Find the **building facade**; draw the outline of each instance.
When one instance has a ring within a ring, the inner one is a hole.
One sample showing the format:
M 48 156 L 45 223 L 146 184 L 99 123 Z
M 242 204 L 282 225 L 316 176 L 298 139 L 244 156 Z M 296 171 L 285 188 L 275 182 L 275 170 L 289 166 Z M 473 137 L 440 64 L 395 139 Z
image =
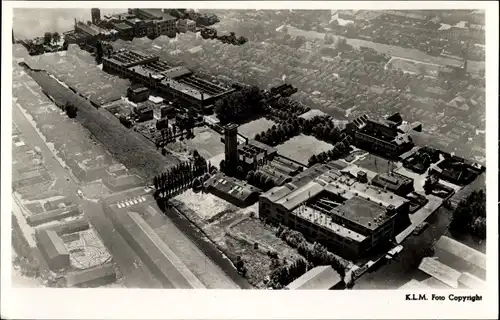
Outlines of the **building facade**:
M 259 217 L 272 223 L 283 224 L 304 234 L 308 239 L 322 243 L 336 253 L 351 259 L 357 259 L 379 248 L 383 248 L 390 245 L 395 236 L 397 231 L 409 225 L 409 201 L 391 192 L 385 191 L 357 180 L 346 174 L 330 163 L 311 167 L 298 175 L 290 182 L 281 187 L 274 188 L 261 196 L 259 202 Z

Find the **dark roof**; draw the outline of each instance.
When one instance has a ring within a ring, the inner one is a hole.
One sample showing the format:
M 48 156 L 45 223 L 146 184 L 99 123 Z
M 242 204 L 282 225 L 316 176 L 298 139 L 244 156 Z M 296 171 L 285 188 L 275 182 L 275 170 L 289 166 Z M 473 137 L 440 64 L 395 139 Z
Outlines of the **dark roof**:
M 391 173 L 391 176 L 387 173 L 380 173 L 382 174 L 378 174 L 372 179 L 372 183 L 379 186 L 384 187 L 391 191 L 395 191 L 399 190 L 402 186 L 412 182 L 412 179 L 396 173 Z
M 176 20 L 176 18 L 164 12 L 160 9 L 146 8 L 142 8 L 140 9 L 139 9 L 155 18 L 165 20 Z
M 121 23 L 114 24 L 114 28 L 118 30 L 124 30 L 133 29 L 133 27 L 128 24 L 127 24 L 123 22 L 119 22 Z
M 339 284 L 342 280 L 341 276 L 330 266 L 319 266 L 310 270 L 300 277 L 288 285 L 286 288 L 292 290 L 328 290 Z
M 41 230 L 36 233 L 36 236 L 38 243 L 43 249 L 48 259 L 51 260 L 59 256 L 64 255 L 70 255 L 62 240 L 55 231 L 51 230 Z
M 352 198 L 347 200 L 341 205 L 335 208 L 332 213 L 355 223 L 371 230 L 375 230 L 379 225 L 386 221 L 388 217 L 385 213 L 386 213 L 386 208 L 372 201 L 356 196 Z M 384 219 L 375 219 L 381 216 Z
M 230 196 L 239 200 L 240 201 L 244 201 L 253 194 L 261 192 L 261 190 L 243 181 L 227 176 L 220 172 L 218 172 L 207 180 L 205 183 L 207 187 L 211 187 Z
M 65 276 L 67 286 L 70 287 L 83 285 L 100 279 L 109 277 L 113 276 L 116 277 L 115 271 L 112 265 L 105 265 L 94 268 L 88 269 Z

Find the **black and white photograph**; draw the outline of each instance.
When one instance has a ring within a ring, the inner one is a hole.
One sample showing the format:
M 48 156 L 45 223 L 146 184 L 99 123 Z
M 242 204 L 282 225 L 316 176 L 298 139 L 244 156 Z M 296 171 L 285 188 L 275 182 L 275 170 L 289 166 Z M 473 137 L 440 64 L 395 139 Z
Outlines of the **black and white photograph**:
M 498 79 L 498 3 L 495 21 L 488 20 L 485 4 L 463 8 L 432 9 L 429 2 L 409 8 L 394 3 L 382 7 L 351 4 L 351 9 L 336 8 L 335 1 L 296 9 L 282 1 L 267 9 L 264 2 L 254 2 L 250 9 L 241 4 L 177 6 L 175 2 L 89 2 L 55 2 L 53 6 L 23 4 L 17 8 L 13 0 L 8 33 L 12 51 L 3 46 L 2 63 L 13 82 L 1 87 L 13 94 L 2 100 L 2 122 L 9 130 L 2 129 L 2 155 L 2 178 L 11 175 L 11 191 L 2 189 L 2 225 L 7 226 L 11 254 L 2 246 L 2 274 L 9 265 L 11 289 L 109 289 L 225 289 L 231 296 L 247 290 L 272 290 L 276 300 L 280 291 L 300 291 L 303 297 L 318 291 L 338 296 L 376 292 L 380 296 L 398 290 L 401 308 L 421 308 L 417 299 L 436 306 L 442 298 L 450 310 L 464 304 L 475 309 L 483 299 L 497 304 L 498 240 L 497 173 L 498 83 L 486 84 Z M 488 45 L 496 48 L 492 55 L 495 64 L 486 58 Z M 237 303 L 252 309 L 251 297 Z

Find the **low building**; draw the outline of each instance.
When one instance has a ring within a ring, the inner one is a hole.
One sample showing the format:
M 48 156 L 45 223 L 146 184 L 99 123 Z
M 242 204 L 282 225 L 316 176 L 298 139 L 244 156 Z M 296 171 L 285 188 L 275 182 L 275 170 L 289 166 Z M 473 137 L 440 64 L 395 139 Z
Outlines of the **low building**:
M 245 182 L 232 177 L 229 177 L 220 172 L 218 172 L 207 180 L 204 185 L 206 190 L 227 201 L 241 207 L 245 207 L 254 203 L 257 201 L 261 190 Z
M 152 107 L 148 104 L 146 104 L 134 108 L 134 111 L 136 115 L 136 118 L 138 122 L 142 122 L 152 120 L 154 119 L 154 111 Z
M 134 38 L 134 27 L 124 22 L 119 22 L 114 24 L 113 23 L 113 27 L 117 32 L 118 30 L 118 37 L 125 40 L 129 40 Z
M 409 134 L 412 130 L 412 126 L 410 126 L 403 121 L 400 115 L 397 113 L 380 121 L 375 121 L 371 119 L 366 115 L 357 118 L 347 125 L 348 131 L 352 132 L 354 137 L 354 144 L 359 148 L 383 155 L 389 158 L 396 158 L 403 153 L 412 149 L 414 144 Z
M 196 32 L 196 22 L 192 20 L 188 19 L 181 19 L 177 21 L 177 31 L 181 33 L 192 32 Z
M 343 256 L 354 259 L 361 257 L 375 250 L 389 246 L 395 235 L 409 224 L 409 201 L 395 194 L 360 181 L 341 170 L 334 162 L 328 164 L 316 165 L 300 173 L 284 186 L 274 188 L 259 197 L 259 216 L 271 222 L 284 224 L 303 233 L 308 239 L 322 243 L 336 253 Z
M 66 207 L 52 210 L 31 215 L 27 217 L 27 223 L 31 226 L 37 226 L 49 222 L 69 217 L 80 215 L 81 211 L 79 205 L 71 205 Z
M 388 173 L 377 174 L 371 181 L 373 185 L 383 188 L 398 195 L 402 196 L 406 196 L 410 192 L 414 191 L 414 183 L 413 179 L 407 177 L 397 173 L 392 172 Z
M 113 266 L 109 264 L 100 266 L 85 270 L 76 272 L 65 276 L 65 282 L 67 287 L 82 287 L 86 288 L 91 287 L 97 287 L 106 285 L 112 283 L 116 281 L 116 274 L 115 270 Z
M 125 175 L 121 175 L 109 176 L 105 181 L 106 186 L 112 190 L 114 191 L 118 191 L 130 189 L 136 187 L 143 185 L 143 181 L 139 176 L 132 174 L 123 174 Z
M 88 182 L 97 180 L 102 178 L 105 174 L 105 172 L 108 167 L 103 158 L 99 158 L 92 159 L 86 159 L 80 162 L 77 162 L 72 171 L 79 180 L 87 181 Z
M 150 93 L 148 88 L 138 84 L 132 86 L 127 89 L 127 96 L 129 100 L 136 103 L 141 102 L 147 101 L 149 97 Z
M 238 164 L 248 170 L 256 170 L 259 166 L 263 166 L 277 154 L 277 149 L 255 140 L 250 139 L 246 139 L 245 143 L 239 144 L 237 148 L 238 158 Z
M 51 230 L 44 230 L 35 232 L 35 237 L 37 241 L 37 244 L 43 256 L 49 267 L 53 270 L 57 270 L 65 268 L 70 265 L 70 255 L 62 240 L 55 231 Z
M 343 289 L 345 286 L 341 276 L 330 266 L 319 266 L 310 270 L 300 277 L 288 285 L 287 285 L 285 289 L 290 290 L 324 290 Z

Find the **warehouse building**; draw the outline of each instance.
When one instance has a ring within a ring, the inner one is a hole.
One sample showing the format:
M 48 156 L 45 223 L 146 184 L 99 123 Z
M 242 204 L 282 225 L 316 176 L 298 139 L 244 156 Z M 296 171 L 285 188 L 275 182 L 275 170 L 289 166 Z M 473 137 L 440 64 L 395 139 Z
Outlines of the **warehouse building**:
M 288 285 L 287 285 L 285 289 L 290 290 L 328 290 L 343 289 L 345 286 L 341 276 L 330 266 L 319 266 L 310 270 L 294 281 Z
M 79 215 L 81 212 L 79 205 L 72 205 L 70 206 L 61 208 L 35 214 L 28 216 L 26 220 L 30 226 L 35 226 L 49 222 L 65 218 Z
M 211 110 L 215 101 L 234 91 L 234 89 L 225 88 L 195 76 L 190 70 L 184 67 L 173 67 L 162 61 L 159 61 L 159 56 L 149 55 L 135 51 L 122 50 L 103 58 L 103 70 L 110 73 L 118 74 L 123 77 L 127 77 L 133 82 L 140 84 L 158 92 L 165 98 L 172 100 L 176 99 L 200 110 Z
M 35 232 L 35 237 L 37 241 L 38 246 L 43 256 L 51 270 L 57 270 L 62 269 L 70 265 L 70 257 L 69 253 L 62 240 L 55 231 L 51 230 L 44 230 Z
M 116 282 L 116 273 L 114 268 L 110 263 L 105 265 L 96 267 L 73 273 L 65 276 L 65 282 L 67 287 L 81 287 L 86 288 L 103 286 L 112 283 Z
M 132 13 L 140 19 L 146 20 L 146 21 L 150 20 L 154 25 L 154 35 L 175 35 L 176 31 L 176 18 L 164 12 L 160 9 L 140 8 L 132 9 Z
M 232 177 L 227 176 L 220 172 L 218 172 L 207 180 L 204 185 L 207 190 L 217 196 L 240 207 L 245 207 L 255 203 L 258 199 L 261 190 L 245 182 Z
M 367 184 L 343 172 L 336 163 L 316 165 L 300 173 L 284 186 L 274 188 L 259 197 L 259 216 L 271 222 L 284 224 L 301 232 L 312 241 L 321 242 L 333 251 L 348 258 L 355 259 L 361 257 L 378 248 L 384 248 L 390 244 L 397 232 L 409 224 L 409 201 L 391 192 Z
M 377 174 L 371 181 L 373 185 L 383 188 L 389 191 L 401 196 L 405 196 L 409 193 L 414 191 L 414 181 L 410 178 L 394 172 L 386 173 Z
M 150 195 L 144 193 L 144 189 L 139 188 L 122 193 L 111 195 L 103 200 L 103 208 L 106 215 L 111 218 L 117 230 L 124 238 L 144 263 L 165 288 L 192 289 L 202 289 L 206 287 L 203 284 L 189 269 L 172 250 L 160 237 L 141 215 L 141 213 L 151 212 L 155 215 L 160 213 L 159 209 L 156 205 L 154 198 Z
M 367 115 L 360 116 L 347 125 L 347 130 L 353 133 L 354 137 L 354 143 L 357 147 L 392 158 L 396 158 L 405 152 L 410 150 L 414 145 L 409 133 L 413 130 L 417 131 L 422 129 L 420 124 L 410 125 L 404 122 L 399 114 L 396 114 L 380 121 L 371 120 Z

